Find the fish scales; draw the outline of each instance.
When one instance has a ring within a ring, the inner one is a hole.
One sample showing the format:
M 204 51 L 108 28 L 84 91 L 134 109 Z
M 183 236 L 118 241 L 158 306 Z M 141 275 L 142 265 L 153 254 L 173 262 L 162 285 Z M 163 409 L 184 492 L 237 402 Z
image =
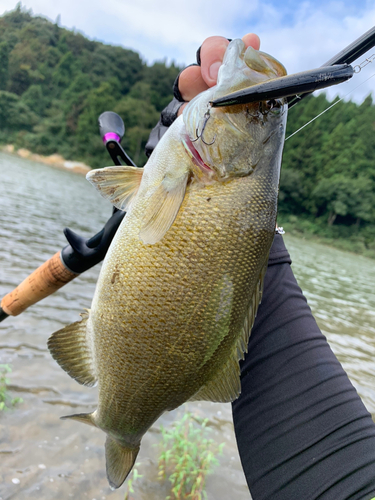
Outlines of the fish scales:
M 106 366 L 110 363 L 119 383 L 119 392 L 129 408 L 141 406 L 141 428 L 148 427 L 155 421 L 155 408 L 161 405 L 160 412 L 164 411 L 164 403 L 155 387 L 170 391 L 169 407 L 174 409 L 196 393 L 208 375 L 220 369 L 238 337 L 251 292 L 257 283 L 266 255 L 260 260 L 257 253 L 273 239 L 274 224 L 265 224 L 258 216 L 260 208 L 256 198 L 243 206 L 243 197 L 249 200 L 249 184 L 254 180 L 248 177 L 227 184 L 225 193 L 217 193 L 217 186 L 212 186 L 190 193 L 172 227 L 163 240 L 154 246 L 144 246 L 138 237 L 139 221 L 135 213 L 128 223 L 120 228 L 107 263 L 108 273 L 101 276 L 98 286 L 100 292 L 97 296 L 98 303 L 106 304 L 105 310 L 91 318 L 103 335 L 95 337 L 95 352 L 100 353 L 95 364 Z M 114 390 L 109 376 L 100 388 L 98 415 L 100 420 L 101 407 L 106 408 Z M 230 294 L 231 311 L 226 321 L 215 319 L 220 314 L 222 291 Z M 123 331 L 121 339 L 106 346 L 114 331 Z M 119 270 L 119 276 L 114 286 L 109 286 L 107 277 Z M 276 210 L 274 202 L 269 206 L 262 196 L 264 212 Z M 138 370 L 140 356 L 142 356 L 143 370 Z M 219 345 L 226 348 L 213 355 Z M 254 248 L 254 239 L 261 244 Z M 124 308 L 118 309 L 118 303 L 124 304 Z M 118 254 L 122 255 L 120 268 Z M 176 269 L 181 276 L 176 278 Z M 206 351 L 211 352 L 209 359 Z
M 218 78 L 218 85 L 193 100 L 164 136 L 143 170 L 130 167 L 113 167 L 90 173 L 88 179 L 119 208 L 128 212 L 116 234 L 102 267 L 91 309 L 82 320 L 52 334 L 48 344 L 52 355 L 66 371 L 80 383 L 99 386 L 98 407 L 93 413 L 68 416 L 106 431 L 106 464 L 109 483 L 115 489 L 122 484 L 134 464 L 142 437 L 163 412 L 174 409 L 189 400 L 233 401 L 240 393 L 238 360 L 243 357 L 252 325 L 261 296 L 262 283 L 275 228 L 279 174 L 286 119 L 285 103 L 269 106 L 265 103 L 210 109 L 209 101 L 237 89 L 285 74 L 285 69 L 269 55 L 245 48 L 239 39 L 229 44 Z

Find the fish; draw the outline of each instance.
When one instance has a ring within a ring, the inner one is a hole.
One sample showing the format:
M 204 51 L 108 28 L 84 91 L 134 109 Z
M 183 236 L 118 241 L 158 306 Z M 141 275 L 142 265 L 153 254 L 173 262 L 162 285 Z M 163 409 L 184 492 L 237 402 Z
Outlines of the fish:
M 241 390 L 239 362 L 247 351 L 249 337 L 259 303 L 270 249 L 275 231 L 279 177 L 287 114 L 286 100 L 213 108 L 209 102 L 230 93 L 287 74 L 284 66 L 268 54 L 246 47 L 241 40 L 233 40 L 228 46 L 219 72 L 217 85 L 196 96 L 163 136 L 144 168 L 117 166 L 91 171 L 87 177 L 100 193 L 118 208 L 127 212 L 105 257 L 90 310 L 82 313 L 82 319 L 52 334 L 48 341 L 49 352 L 62 368 L 79 383 L 89 386 L 98 385 L 98 405 L 95 411 L 65 417 L 102 429 L 106 434 L 105 451 L 107 477 L 112 490 L 120 487 L 132 469 L 139 451 L 142 437 L 164 412 L 173 410 L 188 401 L 230 402 L 238 398 Z

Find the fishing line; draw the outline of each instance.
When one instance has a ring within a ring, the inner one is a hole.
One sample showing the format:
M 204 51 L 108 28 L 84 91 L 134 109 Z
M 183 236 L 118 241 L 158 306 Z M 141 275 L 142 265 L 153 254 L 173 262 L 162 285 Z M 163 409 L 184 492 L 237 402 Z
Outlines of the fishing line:
M 286 141 L 295 135 L 325 113 L 340 102 L 351 93 L 369 80 L 375 76 L 375 73 L 369 77 L 358 85 L 353 89 L 351 90 L 341 98 L 326 109 L 311 120 L 301 127 L 296 131 L 292 134 L 288 136 L 285 140 Z M 360 70 L 361 70 L 363 66 L 359 65 L 354 68 L 360 68 L 357 72 L 358 74 Z M 370 60 L 366 59 L 366 64 L 363 65 L 367 65 L 369 62 L 373 62 Z

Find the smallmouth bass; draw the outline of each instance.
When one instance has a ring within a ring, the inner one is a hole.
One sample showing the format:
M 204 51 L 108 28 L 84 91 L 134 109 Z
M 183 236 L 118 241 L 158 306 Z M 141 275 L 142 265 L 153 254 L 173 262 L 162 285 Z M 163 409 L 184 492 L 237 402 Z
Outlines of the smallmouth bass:
M 163 137 L 143 169 L 128 167 L 111 167 L 90 172 L 87 177 L 102 194 L 127 213 L 105 258 L 90 311 L 82 315 L 82 320 L 53 333 L 48 342 L 51 354 L 68 374 L 82 384 L 99 386 L 98 408 L 92 413 L 73 415 L 67 417 L 101 428 L 107 435 L 105 447 L 107 476 L 111 488 L 119 488 L 133 467 L 143 435 L 162 414 L 192 400 L 231 402 L 240 395 L 239 361 L 244 355 L 262 291 L 262 283 L 275 230 L 279 176 L 287 112 L 286 102 L 260 103 L 212 108 L 209 101 L 240 89 L 287 74 L 284 67 L 269 55 L 244 46 L 240 39 L 229 43 L 218 77 L 218 84 L 194 98 Z

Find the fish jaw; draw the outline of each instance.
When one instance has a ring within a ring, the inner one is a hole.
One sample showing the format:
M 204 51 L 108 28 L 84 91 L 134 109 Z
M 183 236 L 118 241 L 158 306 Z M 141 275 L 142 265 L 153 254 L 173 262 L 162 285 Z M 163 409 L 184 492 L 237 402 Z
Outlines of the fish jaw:
M 285 100 L 280 100 L 270 106 L 266 102 L 245 104 L 223 107 L 212 108 L 210 102 L 217 98 L 242 89 L 286 74 L 285 68 L 275 59 L 267 54 L 257 51 L 250 47 L 246 48 L 242 40 L 233 40 L 229 45 L 224 57 L 223 63 L 219 70 L 217 85 L 196 96 L 186 107 L 183 112 L 183 117 L 188 135 L 204 164 L 216 172 L 218 178 L 224 181 L 232 177 L 250 175 L 258 165 L 264 153 L 264 147 L 283 148 L 287 115 L 287 104 Z

